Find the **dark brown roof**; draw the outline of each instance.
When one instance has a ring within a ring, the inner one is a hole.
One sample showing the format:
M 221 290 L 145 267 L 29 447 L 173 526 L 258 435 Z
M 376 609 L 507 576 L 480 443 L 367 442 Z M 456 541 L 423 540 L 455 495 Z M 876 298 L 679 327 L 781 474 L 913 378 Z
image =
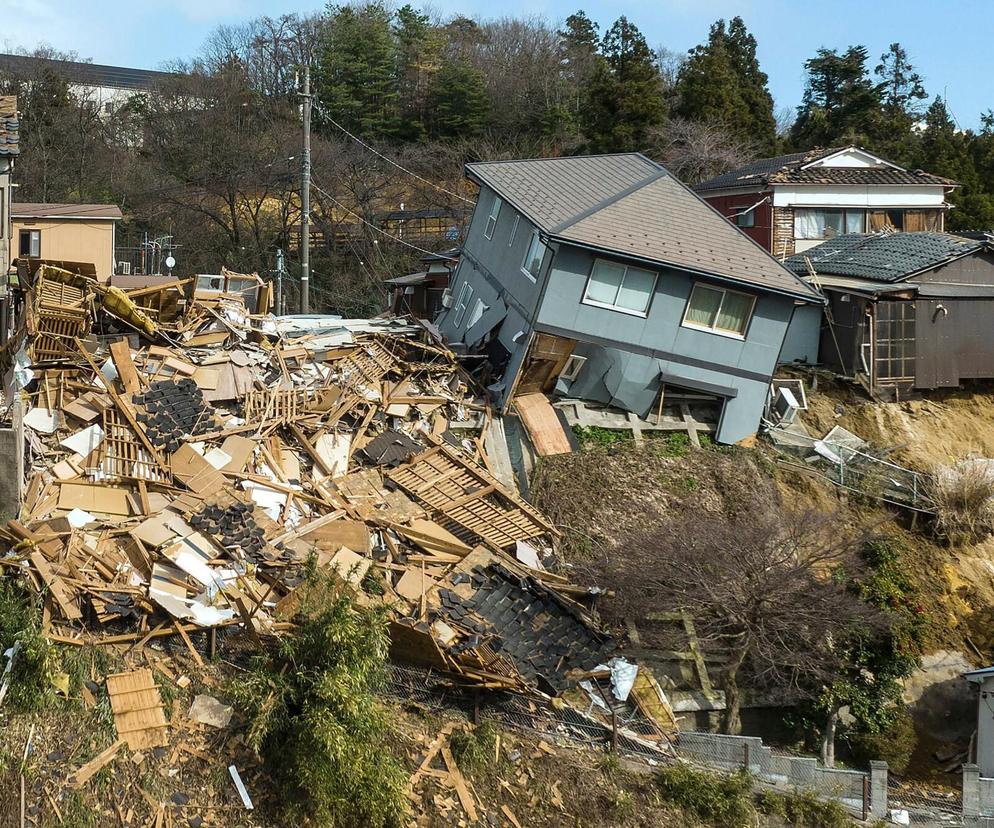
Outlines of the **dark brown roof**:
M 609 253 L 636 258 L 651 264 L 669 265 L 752 286 L 807 299 L 818 299 L 818 294 L 660 166 L 639 153 L 613 155 L 493 162 L 467 165 L 468 175 L 493 189 L 552 238 Z
M 124 217 L 118 205 L 108 204 L 43 203 L 11 203 L 11 216 L 16 219 L 37 218 L 50 218 L 92 220 L 119 220 Z
M 0 156 L 10 157 L 19 155 L 19 124 L 17 114 L 16 96 L 0 96 Z
M 694 189 L 702 193 L 718 190 L 749 187 L 754 190 L 762 189 L 772 184 L 797 184 L 802 185 L 825 184 L 854 185 L 926 185 L 957 186 L 955 181 L 918 170 L 909 171 L 886 162 L 876 167 L 851 168 L 847 167 L 824 167 L 810 168 L 808 165 L 850 148 L 873 155 L 857 147 L 837 147 L 824 149 L 820 148 L 808 151 L 758 160 L 696 185 Z

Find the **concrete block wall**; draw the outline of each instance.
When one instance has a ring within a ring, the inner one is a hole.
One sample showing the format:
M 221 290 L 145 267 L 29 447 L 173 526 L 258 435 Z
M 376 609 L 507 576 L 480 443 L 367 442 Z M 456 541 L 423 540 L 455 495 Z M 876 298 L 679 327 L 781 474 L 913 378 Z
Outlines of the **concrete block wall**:
M 704 765 L 724 770 L 748 769 L 757 779 L 777 786 L 809 790 L 824 798 L 837 800 L 855 814 L 861 816 L 865 804 L 869 817 L 884 818 L 887 813 L 887 766 L 885 762 L 872 762 L 869 774 L 860 771 L 820 767 L 816 758 L 776 754 L 757 737 L 748 737 L 696 732 L 680 732 L 676 746 L 678 755 Z

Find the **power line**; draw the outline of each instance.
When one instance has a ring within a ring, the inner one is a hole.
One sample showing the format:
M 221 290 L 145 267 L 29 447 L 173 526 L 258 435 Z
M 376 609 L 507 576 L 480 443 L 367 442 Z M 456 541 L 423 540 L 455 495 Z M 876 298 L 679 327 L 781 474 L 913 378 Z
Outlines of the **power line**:
M 337 206 L 377 232 L 384 236 L 405 246 L 424 254 L 430 255 L 434 255 L 434 252 L 410 243 L 381 229 L 357 213 L 345 206 L 326 191 L 316 184 L 312 177 L 311 186 L 330 200 Z
M 400 170 L 418 180 L 448 195 L 470 204 L 474 203 L 472 200 L 445 188 L 417 174 L 384 155 L 352 133 L 328 115 L 322 106 L 315 101 L 313 105 L 321 117 L 325 119 L 353 140 L 378 157 Z

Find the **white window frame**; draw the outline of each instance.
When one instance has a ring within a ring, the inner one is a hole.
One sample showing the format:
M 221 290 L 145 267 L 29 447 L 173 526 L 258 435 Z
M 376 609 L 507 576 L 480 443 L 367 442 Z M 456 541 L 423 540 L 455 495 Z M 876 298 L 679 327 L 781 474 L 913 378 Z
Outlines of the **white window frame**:
M 28 251 L 26 258 L 41 258 L 41 230 L 33 228 L 19 229 L 18 244 L 18 256 L 21 257 L 25 255 L 21 253 L 21 236 L 27 234 L 28 238 Z M 33 244 L 37 238 L 37 245 Z
M 472 287 L 468 281 L 462 284 L 455 305 L 455 315 L 453 321 L 455 329 L 461 327 L 474 292 Z
M 543 251 L 542 262 L 549 247 L 541 241 L 539 230 L 533 230 L 530 240 L 520 267 L 521 271 L 531 282 L 536 283 L 539 274 L 534 275 L 527 269 L 526 265 L 531 258 L 532 247 L 537 242 L 542 245 Z M 541 262 L 538 270 L 541 272 Z
M 701 331 L 741 341 L 745 341 L 755 309 L 757 296 L 751 294 L 701 282 L 696 282 L 687 301 L 681 325 L 689 329 Z M 722 293 L 722 299 L 715 313 L 715 319 L 719 318 L 724 299 L 727 294 L 734 294 L 748 298 L 751 301 L 742 333 L 727 330 L 711 326 L 702 325 L 688 320 L 689 312 L 693 301 L 694 295 L 699 287 L 705 289 Z
M 755 207 L 750 207 L 747 205 L 740 205 L 734 208 L 735 212 L 733 216 L 735 225 L 741 229 L 747 229 L 755 227 Z
M 508 244 L 509 247 L 513 246 L 514 241 L 515 239 L 520 217 L 520 214 L 516 213 L 512 226 L 511 232 L 509 237 Z
M 647 318 L 657 286 L 659 274 L 649 269 L 630 266 L 604 259 L 595 259 L 588 276 L 581 304 L 608 309 L 642 318 Z M 618 287 L 618 291 L 615 295 L 616 300 L 623 286 L 629 270 L 635 270 L 652 274 L 653 278 L 645 310 L 639 311 L 614 304 L 591 299 L 588 296 L 594 271 L 598 263 L 602 261 L 607 264 L 625 267 L 625 272 Z
M 576 380 L 587 360 L 587 357 L 575 355 L 571 355 L 567 360 L 563 368 L 559 374 L 559 378 L 567 382 L 571 382 Z
M 500 197 L 495 195 L 487 219 L 484 231 L 484 235 L 486 239 L 491 240 L 494 234 L 503 202 Z

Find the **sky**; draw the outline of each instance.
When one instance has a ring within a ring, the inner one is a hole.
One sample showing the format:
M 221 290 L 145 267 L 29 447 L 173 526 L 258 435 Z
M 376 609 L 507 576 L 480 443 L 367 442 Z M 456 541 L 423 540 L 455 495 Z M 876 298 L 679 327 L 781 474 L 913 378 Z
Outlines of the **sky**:
M 905 46 L 931 97 L 943 94 L 960 128 L 977 128 L 981 112 L 994 108 L 994 72 L 990 72 L 990 0 L 873 0 L 834 0 L 828 3 L 793 0 L 609 0 L 505 0 L 499 14 L 526 16 L 539 15 L 557 23 L 580 7 L 605 30 L 623 12 L 642 30 L 651 46 L 683 52 L 704 41 L 713 20 L 741 15 L 757 40 L 761 67 L 767 72 L 777 108 L 798 106 L 803 92 L 803 64 L 819 47 L 840 48 L 859 43 L 868 47 L 872 66 L 893 41 Z M 213 28 L 262 15 L 316 11 L 325 4 L 311 0 L 36 0 L 2 0 L 6 11 L 0 35 L 0 49 L 31 48 L 43 42 L 63 51 L 74 51 L 96 63 L 155 69 L 172 60 L 193 58 Z M 427 5 L 443 16 L 457 13 L 485 17 L 494 16 L 493 0 L 429 0 Z

